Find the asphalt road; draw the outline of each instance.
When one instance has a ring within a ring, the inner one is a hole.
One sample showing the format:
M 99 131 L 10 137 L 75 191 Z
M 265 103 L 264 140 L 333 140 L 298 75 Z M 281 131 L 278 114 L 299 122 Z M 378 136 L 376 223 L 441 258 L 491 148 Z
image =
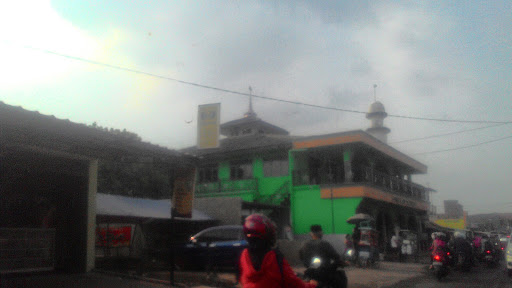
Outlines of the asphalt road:
M 450 274 L 439 282 L 433 274 L 425 274 L 424 276 L 418 277 L 404 281 L 390 287 L 391 288 L 407 288 L 411 287 L 418 288 L 428 288 L 432 287 L 451 288 L 458 288 L 462 287 L 467 288 L 478 287 L 493 288 L 512 287 L 512 278 L 509 278 L 505 272 L 505 268 L 503 262 L 499 266 L 491 268 L 484 266 L 484 265 L 472 268 L 471 272 L 450 271 Z

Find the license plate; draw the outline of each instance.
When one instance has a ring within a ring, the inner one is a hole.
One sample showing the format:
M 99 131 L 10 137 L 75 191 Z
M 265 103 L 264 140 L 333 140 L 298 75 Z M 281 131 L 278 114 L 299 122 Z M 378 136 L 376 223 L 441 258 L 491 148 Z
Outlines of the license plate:
M 442 262 L 436 262 L 438 261 L 434 262 L 433 261 L 433 266 L 442 266 L 443 265 Z
M 365 251 L 360 251 L 360 253 L 359 253 L 361 257 L 369 257 L 370 255 L 370 253 Z
M 492 256 L 490 255 L 488 255 L 484 258 L 488 259 L 492 259 Z

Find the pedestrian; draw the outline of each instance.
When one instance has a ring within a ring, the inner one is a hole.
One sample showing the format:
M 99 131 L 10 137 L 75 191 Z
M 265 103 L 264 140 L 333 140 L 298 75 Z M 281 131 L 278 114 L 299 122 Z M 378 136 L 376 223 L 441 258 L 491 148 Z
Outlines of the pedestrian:
M 243 230 L 248 243 L 248 248 L 244 249 L 240 258 L 239 265 L 239 282 L 243 288 L 305 287 L 303 288 L 313 288 L 319 284 L 313 280 L 305 282 L 298 278 L 287 261 L 282 255 L 280 251 L 274 248 L 276 240 L 276 233 L 277 229 L 274 223 L 270 219 L 263 215 L 259 214 L 252 214 L 246 218 L 243 226 Z
M 390 243 L 391 241 L 391 248 L 393 259 L 399 260 L 400 259 L 399 252 L 400 254 L 401 244 L 400 237 L 396 234 L 394 234 L 391 238 Z

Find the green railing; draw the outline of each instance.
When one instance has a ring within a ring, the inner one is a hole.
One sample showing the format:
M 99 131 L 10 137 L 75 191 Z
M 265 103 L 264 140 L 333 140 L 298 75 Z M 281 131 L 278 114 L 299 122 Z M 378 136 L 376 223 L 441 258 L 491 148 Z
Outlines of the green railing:
M 258 184 L 257 179 L 245 179 L 243 180 L 222 180 L 217 182 L 207 183 L 197 183 L 195 191 L 197 196 L 206 196 L 228 194 L 257 193 L 258 189 Z

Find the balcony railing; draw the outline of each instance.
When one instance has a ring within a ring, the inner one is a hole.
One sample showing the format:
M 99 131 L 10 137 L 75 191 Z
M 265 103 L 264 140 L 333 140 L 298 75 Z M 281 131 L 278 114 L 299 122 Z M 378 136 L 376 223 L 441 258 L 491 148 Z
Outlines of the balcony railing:
M 336 184 L 340 184 L 344 183 L 344 176 L 339 173 L 335 173 L 319 168 L 314 169 L 302 170 L 295 170 L 292 172 L 293 178 L 293 186 L 310 185 Z
M 245 179 L 241 180 L 222 180 L 217 182 L 207 183 L 200 183 L 196 184 L 196 195 L 200 196 L 204 196 L 212 194 L 231 194 L 240 193 L 257 192 L 258 188 L 258 184 L 257 179 Z
M 323 169 L 307 170 L 297 170 L 293 171 L 293 186 L 308 185 L 352 185 L 356 183 L 367 183 L 378 187 L 384 190 L 398 195 L 412 198 L 428 202 L 426 188 L 420 185 L 375 170 L 369 167 L 366 167 L 359 172 L 354 172 L 353 181 L 349 182 L 345 181 L 340 175 L 329 173 Z
M 388 191 L 399 195 L 413 198 L 418 199 L 423 201 L 427 201 L 427 195 L 426 188 L 422 186 L 400 178 L 383 173 L 369 167 L 365 167 L 362 182 L 370 183 L 384 189 Z

